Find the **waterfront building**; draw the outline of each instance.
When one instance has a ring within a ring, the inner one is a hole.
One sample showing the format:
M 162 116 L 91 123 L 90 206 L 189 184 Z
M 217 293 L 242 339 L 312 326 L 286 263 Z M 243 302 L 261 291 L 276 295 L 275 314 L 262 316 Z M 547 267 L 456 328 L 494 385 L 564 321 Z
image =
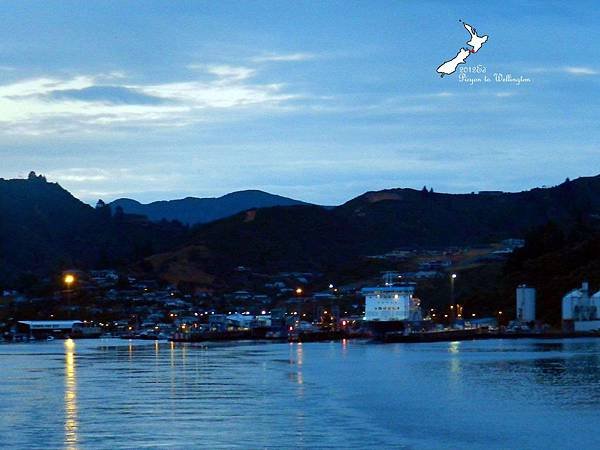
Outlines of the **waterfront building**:
M 566 331 L 589 331 L 600 330 L 600 292 L 590 296 L 589 291 L 589 283 L 583 282 L 581 288 L 570 291 L 563 297 L 562 304 L 562 317 L 563 329 Z
M 254 316 L 250 315 L 236 313 L 227 316 L 228 324 L 233 327 L 239 329 L 250 329 L 254 321 Z
M 535 321 L 536 297 L 536 291 L 535 289 L 524 284 L 517 287 L 516 292 L 516 320 L 523 323 Z
M 14 328 L 13 334 L 18 335 L 23 335 L 33 339 L 44 339 L 50 336 L 62 338 L 67 337 L 98 337 L 101 333 L 100 328 L 92 324 L 77 320 L 50 320 L 44 321 L 35 320 L 31 321 L 19 321 Z
M 227 315 L 223 314 L 209 314 L 208 326 L 210 331 L 217 331 L 222 332 L 227 330 L 229 322 L 228 323 Z

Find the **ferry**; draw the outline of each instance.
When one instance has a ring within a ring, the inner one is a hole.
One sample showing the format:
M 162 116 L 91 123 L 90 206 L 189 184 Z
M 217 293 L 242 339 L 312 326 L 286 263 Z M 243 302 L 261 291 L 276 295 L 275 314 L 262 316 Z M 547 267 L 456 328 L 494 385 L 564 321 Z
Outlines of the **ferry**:
M 409 333 L 414 326 L 418 326 L 422 321 L 422 314 L 419 299 L 413 295 L 417 284 L 413 282 L 396 282 L 400 279 L 397 273 L 387 271 L 384 275 L 384 282 L 383 286 L 365 287 L 361 292 L 365 299 L 365 312 L 363 323 L 375 336 L 380 337 L 390 332 L 404 332 Z

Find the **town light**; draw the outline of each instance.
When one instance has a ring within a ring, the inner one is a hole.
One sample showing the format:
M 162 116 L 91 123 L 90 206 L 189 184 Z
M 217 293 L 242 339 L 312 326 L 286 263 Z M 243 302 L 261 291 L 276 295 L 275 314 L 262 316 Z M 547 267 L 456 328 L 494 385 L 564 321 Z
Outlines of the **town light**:
M 301 295 L 303 292 L 302 288 L 298 287 L 295 291 L 297 295 Z
M 74 275 L 70 274 L 66 274 L 63 280 L 69 289 L 74 282 L 75 282 L 75 278 Z

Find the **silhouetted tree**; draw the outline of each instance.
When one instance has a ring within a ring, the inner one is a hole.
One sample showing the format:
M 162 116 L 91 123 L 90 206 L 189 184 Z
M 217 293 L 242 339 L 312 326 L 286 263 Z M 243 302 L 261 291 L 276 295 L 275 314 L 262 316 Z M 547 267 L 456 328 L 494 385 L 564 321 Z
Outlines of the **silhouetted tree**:
M 45 182 L 47 181 L 45 177 L 42 175 L 40 175 L 38 176 L 35 171 L 31 171 L 28 175 L 28 181 L 39 182 Z

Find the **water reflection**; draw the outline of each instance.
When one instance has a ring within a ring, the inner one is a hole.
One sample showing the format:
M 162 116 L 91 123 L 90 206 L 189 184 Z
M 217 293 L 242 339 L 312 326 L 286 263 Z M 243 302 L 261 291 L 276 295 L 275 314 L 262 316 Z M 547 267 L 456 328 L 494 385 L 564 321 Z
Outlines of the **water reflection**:
M 87 341 L 41 343 L 0 346 L 0 448 L 109 448 L 115 450 L 137 448 L 370 448 L 506 448 L 506 430 L 510 429 L 511 448 L 596 448 L 600 415 L 600 341 L 565 342 L 562 351 L 555 343 L 535 341 L 486 341 L 380 345 L 360 344 L 356 342 L 287 344 L 212 343 L 205 345 L 135 342 L 130 350 L 128 341 Z
M 454 341 L 449 344 L 449 352 L 452 356 L 450 360 L 450 365 L 451 375 L 455 378 L 460 375 L 461 369 L 461 360 L 460 355 L 461 341 Z
M 342 346 L 342 356 L 346 357 L 348 352 L 348 341 L 345 337 L 341 342 Z
M 304 358 L 303 347 L 303 343 L 298 343 L 294 344 L 290 344 L 290 354 L 289 363 L 291 367 L 295 369 L 295 371 L 291 371 L 288 375 L 290 380 L 291 380 L 299 385 L 298 395 L 301 397 L 303 394 L 303 390 L 302 385 L 304 384 L 303 371 Z
M 65 393 L 64 398 L 65 420 L 64 425 L 65 439 L 65 448 L 74 450 L 78 448 L 78 422 L 77 399 L 77 389 L 75 359 L 75 344 L 73 340 L 67 339 L 64 344 L 65 350 Z

